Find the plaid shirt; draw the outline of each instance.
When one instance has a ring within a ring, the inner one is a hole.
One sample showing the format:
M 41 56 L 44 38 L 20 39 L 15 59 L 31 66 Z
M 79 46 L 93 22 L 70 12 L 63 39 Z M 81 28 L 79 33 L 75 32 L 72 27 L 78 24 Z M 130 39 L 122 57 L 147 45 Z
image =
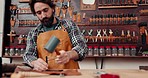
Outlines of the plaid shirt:
M 60 23 L 62 23 L 67 31 L 69 35 L 72 45 L 73 48 L 71 49 L 74 50 L 78 53 L 79 57 L 80 58 L 74 61 L 80 61 L 84 59 L 86 54 L 87 54 L 88 49 L 86 43 L 86 42 L 83 36 L 80 31 L 80 30 L 77 25 L 73 22 L 69 20 L 63 20 L 61 21 L 58 19 L 57 18 L 58 22 L 57 26 L 55 26 L 54 30 L 60 29 L 61 27 Z M 36 40 L 37 42 L 37 36 L 40 35 L 38 34 L 42 32 L 46 32 L 44 29 L 44 28 L 42 24 L 39 24 L 35 29 L 31 30 L 28 34 L 27 41 L 26 52 L 25 52 L 23 57 L 24 61 L 30 65 L 32 65 L 29 63 L 35 60 L 37 60 L 38 57 L 37 52 L 37 45 Z

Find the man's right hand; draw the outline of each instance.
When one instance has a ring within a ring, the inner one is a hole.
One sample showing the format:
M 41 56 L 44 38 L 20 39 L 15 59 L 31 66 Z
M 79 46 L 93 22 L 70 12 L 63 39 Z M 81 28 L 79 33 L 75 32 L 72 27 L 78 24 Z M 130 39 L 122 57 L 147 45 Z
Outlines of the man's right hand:
M 33 70 L 40 71 L 44 71 L 48 69 L 48 65 L 43 59 L 39 58 L 36 60 L 31 62 L 31 63 L 33 66 Z

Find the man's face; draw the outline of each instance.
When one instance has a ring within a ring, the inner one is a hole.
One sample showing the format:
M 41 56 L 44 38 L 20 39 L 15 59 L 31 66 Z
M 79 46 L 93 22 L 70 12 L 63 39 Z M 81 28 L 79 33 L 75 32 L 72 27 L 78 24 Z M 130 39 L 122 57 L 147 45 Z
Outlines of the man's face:
M 54 10 L 47 4 L 40 2 L 38 2 L 34 4 L 34 9 L 36 14 L 38 18 L 41 22 L 43 25 L 48 26 L 48 27 L 52 25 L 54 17 L 53 14 Z

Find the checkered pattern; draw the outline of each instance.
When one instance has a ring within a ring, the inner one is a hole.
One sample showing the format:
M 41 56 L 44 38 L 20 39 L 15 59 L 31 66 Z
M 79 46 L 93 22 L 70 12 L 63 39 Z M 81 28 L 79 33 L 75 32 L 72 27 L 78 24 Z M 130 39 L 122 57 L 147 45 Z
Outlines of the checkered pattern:
M 74 61 L 80 61 L 84 59 L 86 54 L 87 54 L 88 49 L 86 43 L 86 41 L 81 33 L 79 28 L 78 27 L 73 21 L 67 20 L 61 20 L 57 19 L 58 21 L 58 23 L 54 30 L 56 30 L 60 28 L 61 28 L 60 22 L 61 23 L 62 23 L 67 31 L 69 35 L 73 48 L 72 49 L 76 51 L 78 53 L 79 57 L 80 58 Z M 37 43 L 36 44 L 37 39 L 37 36 L 40 34 L 38 33 L 45 32 L 45 30 L 42 24 L 39 24 L 36 28 L 32 30 L 28 33 L 27 42 L 26 52 L 25 52 L 23 57 L 24 61 L 30 65 L 31 65 L 30 62 L 36 60 L 38 58 L 37 53 L 37 47 L 36 49 Z

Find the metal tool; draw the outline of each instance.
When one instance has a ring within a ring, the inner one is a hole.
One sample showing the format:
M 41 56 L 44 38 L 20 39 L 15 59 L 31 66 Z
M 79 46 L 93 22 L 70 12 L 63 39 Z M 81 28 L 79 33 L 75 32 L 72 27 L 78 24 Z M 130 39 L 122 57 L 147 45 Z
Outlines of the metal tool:
M 101 29 L 97 30 L 96 40 L 95 41 L 97 42 L 99 36 L 102 43 L 102 39 L 101 36 L 102 38 L 101 33 Z

